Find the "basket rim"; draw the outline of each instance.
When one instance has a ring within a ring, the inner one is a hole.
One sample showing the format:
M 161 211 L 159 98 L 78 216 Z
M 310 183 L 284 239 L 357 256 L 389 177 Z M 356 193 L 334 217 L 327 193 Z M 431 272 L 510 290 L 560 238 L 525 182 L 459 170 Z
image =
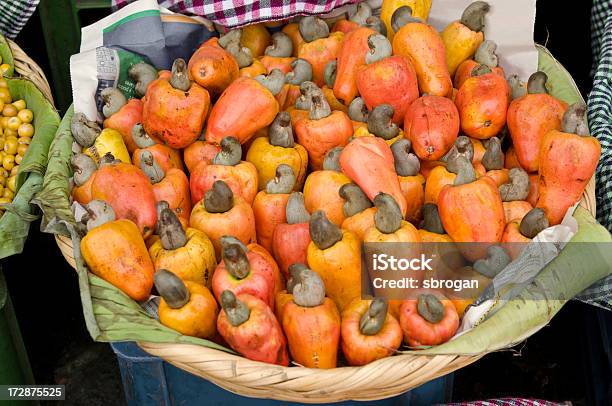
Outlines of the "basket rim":
M 298 367 L 284 367 L 251 360 L 243 357 L 211 348 L 191 344 L 171 343 L 158 343 L 140 341 L 136 342 L 143 350 L 195 375 L 203 378 L 231 392 L 245 396 L 311 403 L 326 402 L 337 402 L 345 400 L 375 400 L 395 396 L 431 380 L 444 375 L 476 361 L 496 349 L 486 349 L 477 354 L 440 354 L 404 353 L 378 360 L 364 366 L 347 366 L 326 370 Z M 595 216 L 595 175 L 590 180 L 581 198 L 580 205 L 592 215 Z M 67 250 L 72 248 L 72 240 L 67 236 L 55 235 L 57 243 L 67 261 L 74 267 L 74 258 L 72 253 Z M 548 324 L 548 320 L 540 322 L 520 337 L 514 337 L 508 348 L 521 342 Z M 545 52 L 563 71 L 567 72 L 545 47 L 536 44 L 536 48 Z M 393 382 L 389 381 L 389 376 L 381 376 L 381 373 L 401 369 L 402 373 L 393 375 Z M 355 386 L 345 384 L 353 379 L 358 382 Z M 300 391 L 295 390 L 295 383 L 299 383 Z M 325 389 L 320 388 L 321 381 L 325 382 Z M 559 308 L 565 301 L 560 301 Z M 281 382 L 288 382 L 285 386 Z M 571 83 L 575 86 L 572 78 Z

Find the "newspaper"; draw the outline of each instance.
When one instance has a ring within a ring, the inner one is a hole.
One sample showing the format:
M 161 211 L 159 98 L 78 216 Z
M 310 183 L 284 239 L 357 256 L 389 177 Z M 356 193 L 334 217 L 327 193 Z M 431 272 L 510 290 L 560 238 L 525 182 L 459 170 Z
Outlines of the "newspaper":
M 101 104 L 98 94 L 106 87 L 118 87 L 129 99 L 134 93 L 134 83 L 126 73 L 131 66 L 141 61 L 146 61 L 161 69 L 170 69 L 173 61 L 180 56 L 187 61 L 200 44 L 216 34 L 212 23 L 201 17 L 189 17 L 174 13 L 158 5 L 156 0 L 139 0 L 83 29 L 80 49 L 80 53 L 72 56 L 70 60 L 71 79 L 75 111 L 82 112 L 91 120 L 102 121 Z

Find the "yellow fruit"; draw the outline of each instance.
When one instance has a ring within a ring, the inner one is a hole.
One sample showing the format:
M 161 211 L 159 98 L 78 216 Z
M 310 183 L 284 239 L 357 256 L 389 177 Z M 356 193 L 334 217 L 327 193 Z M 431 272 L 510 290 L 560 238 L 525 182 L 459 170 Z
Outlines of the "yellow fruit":
M 18 135 L 21 137 L 32 137 L 34 133 L 34 128 L 32 124 L 26 123 L 25 124 L 21 124 L 18 128 Z
M 4 152 L 9 155 L 15 155 L 17 152 L 18 145 L 18 141 L 16 137 L 9 137 L 5 139 L 5 140 L 3 148 Z
M 3 129 L 7 127 L 9 117 L 5 117 L 4 116 L 0 117 L 0 127 L 4 128 Z M 2 104 L 3 106 L 1 111 L 0 109 L 0 113 L 1 113 L 4 107 L 4 103 Z
M 27 109 L 23 109 L 19 111 L 17 116 L 18 116 L 20 120 L 24 123 L 31 123 L 33 119 L 33 114 L 31 110 Z
M 20 119 L 16 116 L 11 116 L 13 117 L 10 117 L 7 123 L 7 128 L 17 131 L 20 125 L 22 125 L 22 123 Z
M 0 185 L 0 196 L 1 196 L 4 190 L 4 186 L 2 185 Z
M 2 111 L 2 114 L 6 117 L 12 117 L 17 115 L 18 111 L 16 107 L 5 100 L 5 105 Z M 0 96 L 3 89 L 1 87 L 0 89 Z M 10 98 L 10 93 L 9 96 Z
M 10 171 L 10 176 L 14 176 L 18 173 L 19 167 L 19 165 L 15 165 Z
M 11 136 L 16 137 L 18 136 L 18 132 L 9 128 L 5 128 L 4 133 L 5 138 L 7 138 Z
M 8 86 L 8 84 L 6 80 L 7 79 L 2 78 L 0 78 L 0 87 L 5 88 L 9 87 Z
M 21 144 L 29 145 L 31 142 L 31 137 L 19 137 L 18 139 L 18 143 Z
M 8 104 L 12 102 L 12 97 L 8 88 L 4 87 L 2 88 L 0 88 L 0 100 L 1 100 L 6 104 Z
M 0 200 L 0 204 L 6 204 L 11 203 L 12 199 L 10 198 L 5 197 L 1 197 Z
M 9 171 L 12 170 L 15 164 L 15 160 L 13 155 L 5 155 L 2 160 L 2 164 L 3 168 Z
M 19 155 L 15 155 L 15 163 L 18 165 L 16 166 L 20 165 L 21 161 L 23 160 L 23 156 Z
M 20 111 L 26 108 L 27 107 L 26 104 L 25 100 L 21 99 L 18 100 L 13 102 L 12 104 Z
M 0 72 L 3 76 L 4 75 L 9 71 L 10 67 L 10 65 L 5 63 L 0 65 Z
M 13 192 L 15 192 L 16 180 L 16 176 L 12 176 L 8 178 L 6 186 L 9 187 L 7 188 Z
M 17 152 L 17 156 L 18 155 L 23 157 L 25 154 L 29 146 L 28 144 L 23 144 L 18 142 Z M 22 138 L 18 139 L 21 140 L 21 139 Z
M 14 196 L 14 192 L 7 188 L 6 188 L 3 190 L 2 197 L 10 199 L 9 203 L 12 200 Z

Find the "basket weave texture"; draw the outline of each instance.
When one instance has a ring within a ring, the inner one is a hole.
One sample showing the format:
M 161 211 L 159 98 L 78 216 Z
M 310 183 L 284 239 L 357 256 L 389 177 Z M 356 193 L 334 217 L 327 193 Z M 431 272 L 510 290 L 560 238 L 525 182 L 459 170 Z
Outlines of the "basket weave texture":
M 53 97 L 49 83 L 44 73 L 37 63 L 32 60 L 15 42 L 7 38 L 7 41 L 13 55 L 15 71 L 22 77 L 29 80 L 35 84 L 49 102 L 54 105 Z
M 343 367 L 325 370 L 296 367 L 283 367 L 250 360 L 243 357 L 201 346 L 189 344 L 138 342 L 139 346 L 152 355 L 158 356 L 177 367 L 206 379 L 232 392 L 244 396 L 310 403 L 327 403 L 348 400 L 374 400 L 395 396 L 477 361 L 488 352 L 518 344 L 547 324 L 552 316 L 563 306 L 565 300 L 551 300 L 544 304 L 535 304 L 531 307 L 547 308 L 539 312 L 541 316 L 518 336 L 514 336 L 507 340 L 502 348 L 479 335 L 478 347 L 483 349 L 481 353 L 461 352 L 450 354 L 430 351 L 426 354 L 416 351 L 406 352 L 379 360 L 361 367 Z M 579 204 L 594 217 L 596 208 L 595 191 L 595 180 L 593 177 L 588 184 Z M 56 241 L 66 261 L 76 270 L 72 240 L 67 236 L 55 235 Z M 539 47 L 554 65 L 561 66 L 543 47 Z M 572 97 L 580 97 L 578 90 L 572 82 Z M 511 306 L 515 312 L 522 308 L 520 302 Z M 513 319 L 511 323 L 520 323 L 526 320 Z M 476 332 L 477 328 L 468 333 Z

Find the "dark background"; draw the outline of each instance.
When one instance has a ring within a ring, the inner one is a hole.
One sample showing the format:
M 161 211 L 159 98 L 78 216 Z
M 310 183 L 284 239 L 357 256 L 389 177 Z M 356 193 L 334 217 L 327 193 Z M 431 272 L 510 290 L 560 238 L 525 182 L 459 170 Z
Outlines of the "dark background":
M 123 402 L 120 380 L 114 355 L 107 344 L 93 343 L 84 325 L 76 275 L 64 260 L 52 236 L 39 233 L 39 222 L 34 222 L 23 254 L 6 259 L 2 262 L 36 381 L 41 384 L 62 383 L 67 385 L 68 404 L 83 405 L 117 405 Z M 569 400 L 578 405 L 609 404 L 609 399 L 598 398 L 593 388 L 598 388 L 601 393 L 611 392 L 609 371 L 596 369 L 606 365 L 594 309 L 578 302 L 569 302 L 548 326 L 512 350 L 490 354 L 478 362 L 455 373 L 453 401 L 484 399 L 494 397 L 532 397 L 557 401 Z M 585 99 L 591 87 L 590 73 L 592 61 L 590 42 L 590 1 L 572 2 L 570 7 L 557 0 L 539 0 L 537 4 L 535 42 L 546 45 L 552 53 L 571 73 Z M 32 18 L 16 41 L 47 72 L 51 71 L 45 48 L 38 12 Z M 99 11 L 87 10 L 80 14 L 84 26 L 106 15 Z

